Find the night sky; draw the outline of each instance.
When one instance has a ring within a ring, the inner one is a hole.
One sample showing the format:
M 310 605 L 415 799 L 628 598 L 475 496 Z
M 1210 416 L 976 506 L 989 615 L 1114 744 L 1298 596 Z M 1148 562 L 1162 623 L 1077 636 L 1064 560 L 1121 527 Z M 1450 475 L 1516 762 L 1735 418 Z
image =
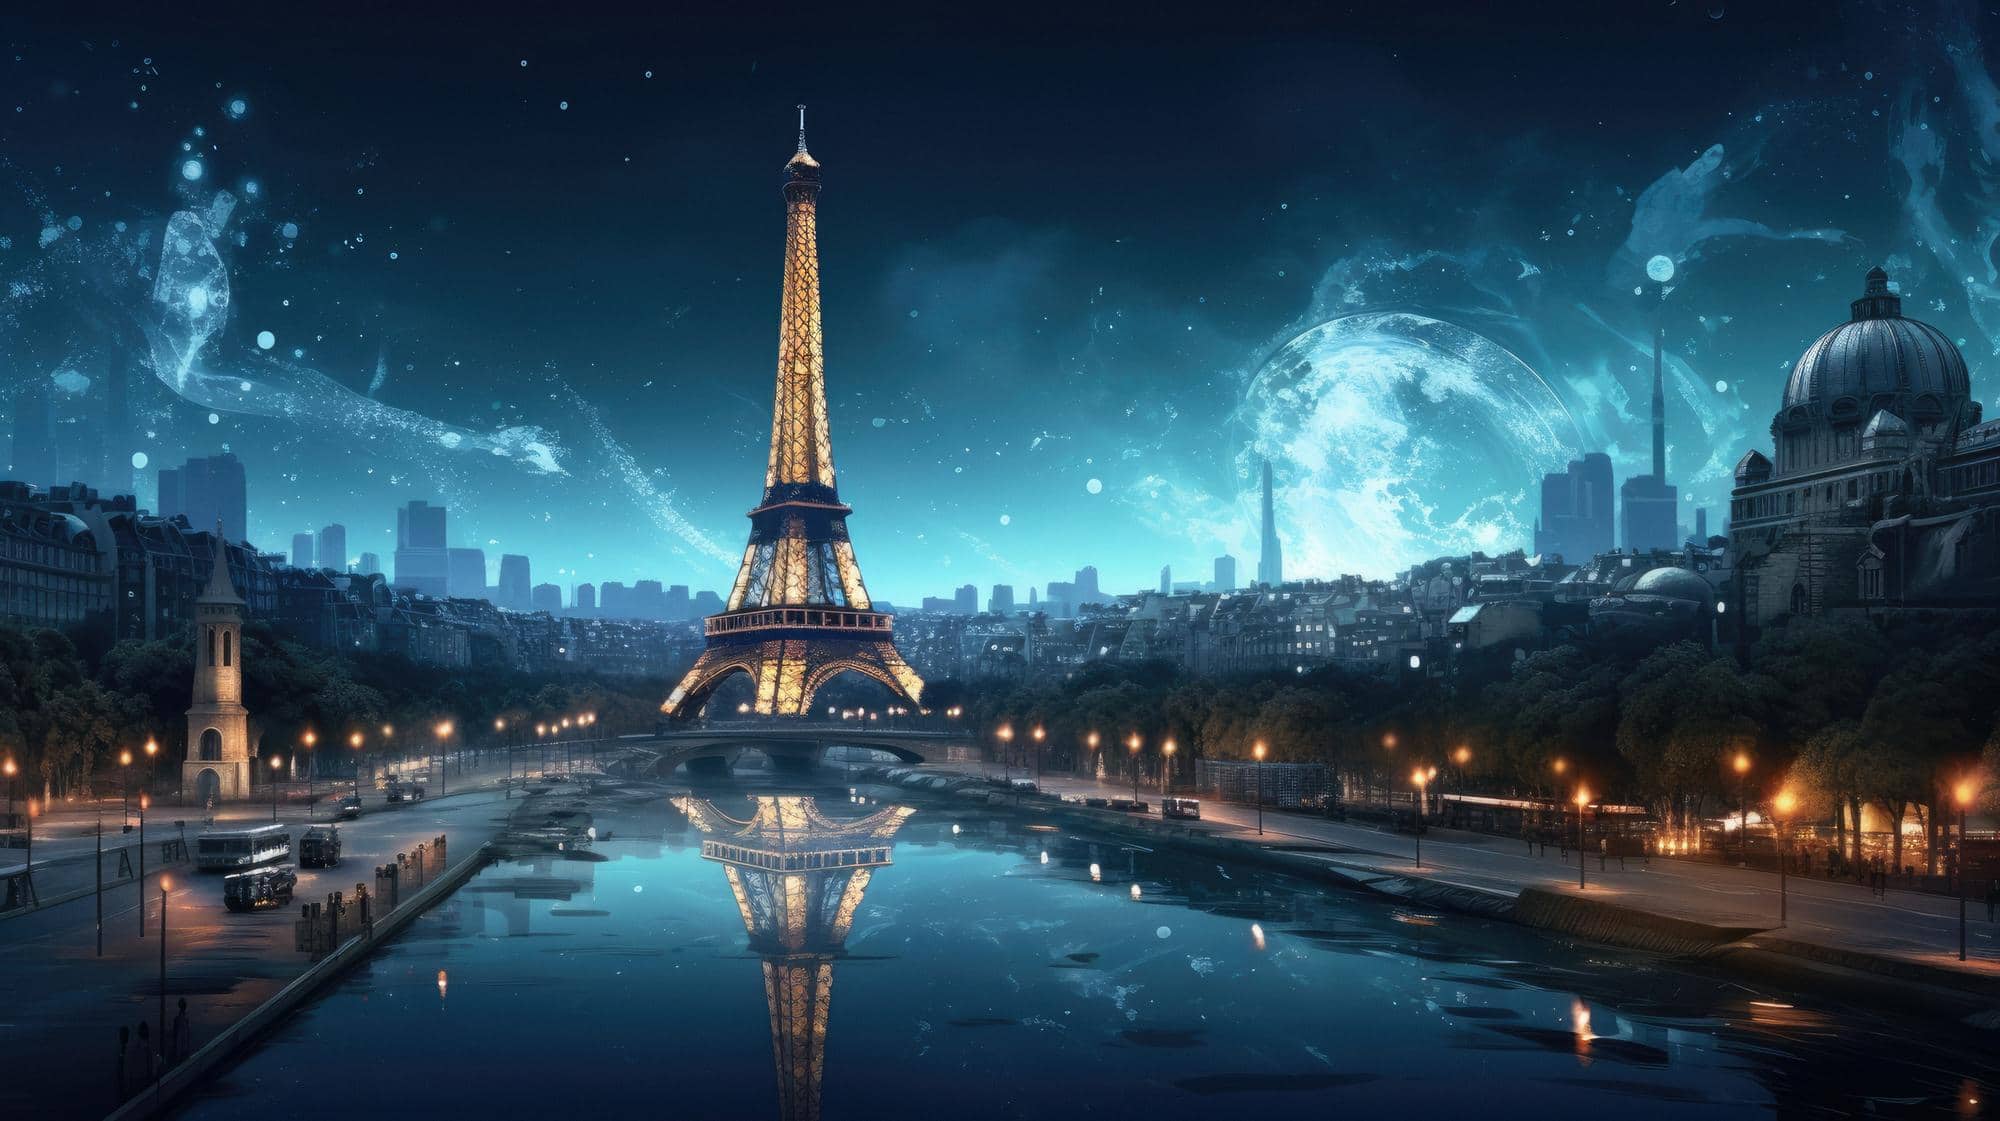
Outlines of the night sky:
M 788 21 L 768 12 L 610 16 L 583 5 L 445 15 L 345 4 L 336 16 L 299 9 L 11 19 L 0 120 L 0 369 L 11 384 L 49 378 L 88 424 L 109 362 L 135 360 L 132 477 L 89 481 L 151 501 L 158 467 L 228 448 L 250 468 L 252 539 L 272 550 L 332 520 L 388 562 L 396 504 L 419 497 L 451 505 L 451 543 L 531 555 L 537 582 L 649 578 L 726 590 L 762 483 L 775 348 L 784 211 L 778 189 L 801 101 L 824 177 L 820 238 L 835 464 L 870 591 L 902 605 L 963 583 L 1037 585 L 1094 562 L 1108 590 L 1203 578 L 1219 552 L 1255 573 L 1257 461 L 1274 459 L 1289 576 L 1380 575 L 1441 552 L 1528 545 L 1539 473 L 1585 450 L 1609 450 L 1621 477 L 1645 469 L 1652 326 L 1668 340 L 1670 479 L 1720 527 L 1731 464 L 1767 433 L 1788 366 L 1883 263 L 1917 315 L 1962 341 L 1981 398 L 2000 336 L 2000 101 L 1992 79 L 2000 22 L 1958 6 L 1780 6 L 1685 1 L 1614 5 L 1322 6 L 1105 9 L 1093 17 L 879 16 L 828 4 Z M 174 266 L 176 211 L 204 242 Z M 1664 287 L 1645 274 L 1657 255 L 1674 266 Z

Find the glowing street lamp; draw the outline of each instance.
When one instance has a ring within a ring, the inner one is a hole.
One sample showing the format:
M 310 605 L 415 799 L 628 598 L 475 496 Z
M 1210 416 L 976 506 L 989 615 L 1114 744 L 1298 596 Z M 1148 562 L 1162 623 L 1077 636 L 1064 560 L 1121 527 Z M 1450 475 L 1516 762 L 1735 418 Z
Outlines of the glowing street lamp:
M 1161 790 L 1164 797 L 1170 790 L 1173 755 L 1176 750 L 1176 742 L 1171 738 L 1167 738 L 1162 745 L 1163 761 L 1163 770 L 1161 784 Z
M 1586 867 L 1584 861 L 1585 829 L 1585 810 L 1590 800 L 1590 793 L 1586 787 L 1579 786 L 1574 797 L 1578 817 L 1579 891 L 1585 888 Z
M 1747 812 L 1748 808 L 1747 789 L 1747 775 L 1751 767 L 1751 761 L 1746 752 L 1738 751 L 1732 759 L 1732 767 L 1738 779 L 1739 789 L 1739 855 L 1747 862 Z
M 1412 771 L 1413 801 L 1416 807 L 1415 821 L 1413 823 L 1413 835 L 1415 842 L 1415 868 L 1422 870 L 1421 853 L 1421 838 L 1424 826 L 1425 789 L 1430 777 L 1429 772 L 1422 767 Z
M 1035 781 L 1039 787 L 1040 776 L 1040 755 L 1043 743 L 1046 737 L 1046 730 L 1038 724 L 1032 731 L 1031 735 L 1035 745 L 1034 756 L 1034 765 Z
M 1773 809 L 1779 833 L 1780 925 L 1787 926 L 1788 914 L 1787 866 L 1791 844 L 1790 821 L 1797 805 L 1796 796 L 1788 789 L 1783 789 L 1773 798 Z
M 1264 801 L 1262 779 L 1262 767 L 1267 751 L 1266 744 L 1260 739 L 1254 743 L 1252 752 L 1255 763 L 1255 779 L 1257 826 L 1258 835 L 1262 836 L 1264 832 L 1263 817 L 1263 809 Z
M 148 771 L 146 787 L 151 790 L 157 786 L 156 771 L 156 758 L 159 750 L 159 746 L 155 738 L 149 736 L 142 749 L 147 757 Z
M 149 794 L 142 789 L 138 802 L 139 808 L 139 826 L 138 841 L 139 857 L 138 872 L 136 880 L 140 896 L 138 912 L 139 934 L 142 939 L 145 935 L 145 816 L 150 804 Z
M 307 729 L 302 733 L 301 740 L 303 749 L 309 753 L 307 762 L 308 784 L 307 799 L 309 819 L 314 815 L 315 803 L 313 799 L 313 786 L 316 755 L 313 751 L 317 741 L 316 733 L 311 729 Z
M 274 753 L 268 760 L 271 773 L 272 803 L 272 820 L 276 822 L 278 815 L 278 774 L 282 764 L 282 758 Z
M 1964 962 L 1967 958 L 1966 923 L 1966 903 L 1967 881 L 1965 861 L 1967 813 L 1976 793 L 1973 781 L 1961 780 L 1954 786 L 1953 799 L 1959 811 L 1957 866 L 1959 905 L 1959 940 L 1958 959 Z
M 362 764 L 359 754 L 364 746 L 364 737 L 362 732 L 357 730 L 350 733 L 348 740 L 350 748 L 357 754 L 354 760 L 353 783 L 354 798 L 359 799 L 359 777 Z
M 447 751 L 448 741 L 454 730 L 452 722 L 448 720 L 443 720 L 436 723 L 433 730 L 438 742 L 439 759 L 440 797 L 444 796 L 448 791 Z
M 120 750 L 119 761 L 121 769 L 121 826 L 129 824 L 130 814 L 129 783 L 129 768 L 132 761 L 132 753 L 128 750 Z
M 1126 743 L 1130 753 L 1133 784 L 1133 795 L 1135 802 L 1139 795 L 1139 754 L 1143 746 L 1143 739 L 1136 731 L 1128 736 Z

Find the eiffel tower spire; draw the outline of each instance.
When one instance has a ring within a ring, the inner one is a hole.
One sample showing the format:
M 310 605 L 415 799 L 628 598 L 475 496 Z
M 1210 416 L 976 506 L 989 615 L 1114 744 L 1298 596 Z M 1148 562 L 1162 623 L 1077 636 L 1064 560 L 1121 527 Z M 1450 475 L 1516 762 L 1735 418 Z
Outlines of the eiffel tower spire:
M 915 705 L 924 684 L 892 645 L 892 616 L 873 610 L 844 521 L 851 510 L 837 495 L 825 392 L 816 225 L 821 166 L 804 145 L 804 106 L 800 106 L 799 145 L 785 166 L 782 191 L 788 213 L 771 441 L 762 501 L 750 512 L 751 534 L 724 612 L 706 619 L 707 648 L 661 708 L 671 717 L 692 716 L 727 675 L 741 670 L 755 679 L 755 711 L 767 715 L 805 716 L 819 687 L 841 672 L 854 671 L 878 681 L 904 702 Z

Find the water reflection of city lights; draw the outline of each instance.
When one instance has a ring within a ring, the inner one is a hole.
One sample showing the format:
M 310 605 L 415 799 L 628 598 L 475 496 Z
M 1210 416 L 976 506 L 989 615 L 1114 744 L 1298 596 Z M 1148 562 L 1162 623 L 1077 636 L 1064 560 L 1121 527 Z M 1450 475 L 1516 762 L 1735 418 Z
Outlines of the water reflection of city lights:
M 1142 896 L 1142 890 L 1140 884 L 1134 883 L 1130 885 L 1129 893 L 1132 900 L 1139 900 Z
M 1040 851 L 1040 863 L 1046 865 L 1050 862 L 1049 853 L 1045 850 Z
M 1266 948 L 1265 932 L 1259 923 L 1252 922 L 1250 929 L 1253 947 L 1260 952 Z
M 1101 869 L 1099 863 L 1093 862 L 1089 866 L 1089 874 L 1092 882 L 1101 882 Z
M 1581 999 L 1573 1000 L 1571 1012 L 1576 1052 L 1579 1056 L 1588 1056 L 1591 1042 L 1595 1037 L 1591 1025 L 1591 1014 L 1588 1006 Z
M 447 991 L 448 983 L 447 972 L 441 968 L 437 973 L 436 984 L 441 1000 L 445 998 Z

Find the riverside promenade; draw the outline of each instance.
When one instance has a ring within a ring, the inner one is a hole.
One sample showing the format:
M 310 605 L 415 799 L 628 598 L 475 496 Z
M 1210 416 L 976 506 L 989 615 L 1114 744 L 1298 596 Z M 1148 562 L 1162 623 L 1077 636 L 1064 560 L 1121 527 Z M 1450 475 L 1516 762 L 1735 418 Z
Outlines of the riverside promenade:
M 195 809 L 157 805 L 148 815 L 145 935 L 139 932 L 140 886 L 132 876 L 113 881 L 117 848 L 136 843 L 136 834 L 117 833 L 121 801 L 59 810 L 36 820 L 35 864 L 41 907 L 0 915 L 0 1071 L 0 1117 L 101 1118 L 116 1108 L 117 1030 L 145 1021 L 158 1033 L 160 877 L 168 877 L 167 1013 L 170 1024 L 180 998 L 187 999 L 193 1047 L 199 1047 L 304 972 L 312 960 L 294 948 L 294 924 L 300 905 L 372 881 L 374 868 L 442 834 L 454 867 L 503 830 L 520 792 L 507 790 L 504 754 L 479 766 L 454 764 L 446 794 L 433 774 L 425 802 L 393 805 L 363 784 L 364 815 L 338 824 L 344 852 L 339 867 L 301 870 L 293 905 L 249 913 L 229 913 L 222 904 L 222 875 L 195 872 L 186 860 L 158 869 L 159 841 L 178 837 L 173 821 L 185 812 L 189 848 L 202 827 Z M 106 885 L 103 902 L 103 956 L 97 956 L 97 906 L 92 855 L 99 809 L 105 813 Z M 337 782 L 316 809 L 280 803 L 279 820 L 299 830 L 327 820 L 330 808 L 351 786 Z M 232 803 L 217 815 L 219 827 L 270 822 L 270 803 Z M 0 872 L 20 863 L 22 850 L 0 850 Z
M 1576 849 L 1563 858 L 1555 847 L 1531 852 L 1521 839 L 1433 828 L 1421 840 L 1422 867 L 1417 866 L 1417 839 L 1361 824 L 1343 823 L 1303 813 L 1264 809 L 1262 837 L 1258 837 L 1256 806 L 1203 799 L 1201 822 L 1173 822 L 1196 832 L 1258 844 L 1339 869 L 1358 881 L 1413 881 L 1512 899 L 1531 889 L 1719 927 L 1757 930 L 1752 943 L 1837 963 L 1849 955 L 1903 963 L 1981 984 L 2000 984 L 2000 925 L 1987 921 L 1983 899 L 1967 903 L 1967 962 L 1958 962 L 1959 902 L 1955 897 L 1892 889 L 1879 896 L 1862 886 L 1797 876 L 1787 877 L 1787 921 L 1780 927 L 1779 878 L 1775 873 L 1673 858 L 1610 860 L 1603 871 L 1595 854 L 1584 858 L 1585 887 L 1579 890 Z M 1074 796 L 1132 797 L 1132 785 L 1045 774 L 1039 784 L 1046 793 Z M 1000 768 L 955 762 L 935 769 L 963 774 L 1000 776 Z M 1160 789 L 1141 785 L 1138 796 L 1149 803 L 1147 817 L 1158 823 Z M 1013 777 L 1033 777 L 1015 769 Z

